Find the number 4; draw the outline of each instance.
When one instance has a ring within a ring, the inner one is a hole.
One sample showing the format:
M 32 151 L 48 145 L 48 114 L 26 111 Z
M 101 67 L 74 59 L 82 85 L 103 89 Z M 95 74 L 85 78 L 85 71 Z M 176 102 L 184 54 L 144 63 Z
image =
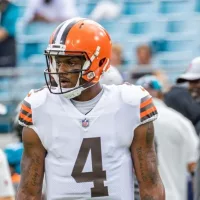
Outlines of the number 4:
M 103 185 L 105 180 L 106 182 L 106 171 L 103 171 L 102 162 L 101 144 L 101 140 L 100 137 L 96 137 L 98 138 L 84 138 L 81 145 L 75 164 L 72 172 L 72 176 L 76 181 L 77 183 L 88 182 L 93 182 L 94 184 L 94 188 L 91 188 L 91 196 L 94 197 L 108 196 L 108 187 Z M 83 172 L 83 169 L 85 165 L 90 149 L 91 149 L 92 165 L 93 172 Z

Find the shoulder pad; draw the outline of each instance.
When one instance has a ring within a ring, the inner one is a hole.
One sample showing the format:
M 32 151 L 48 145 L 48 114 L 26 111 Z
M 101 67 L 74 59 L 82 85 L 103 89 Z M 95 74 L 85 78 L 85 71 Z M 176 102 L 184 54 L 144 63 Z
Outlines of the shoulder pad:
M 35 89 L 30 90 L 30 91 L 26 97 L 25 96 L 24 101 L 30 104 L 32 109 L 36 108 L 42 105 L 45 101 L 47 97 L 49 91 L 48 90 L 46 87 L 43 87 L 43 88 L 35 90 Z
M 121 94 L 123 102 L 130 105 L 131 105 L 138 109 L 139 115 L 140 120 L 139 118 L 141 124 L 151 121 L 155 120 L 157 117 L 157 113 L 158 115 L 156 108 L 153 103 L 152 97 L 142 86 L 128 85 L 125 84 L 121 86 Z
M 19 115 L 19 123 L 24 126 L 29 126 L 33 125 L 33 116 L 32 118 L 33 110 L 36 108 L 42 105 L 45 101 L 47 97 L 48 93 L 48 89 L 44 87 L 38 90 L 31 90 L 25 98 L 21 104 L 21 109 Z
M 120 90 L 122 99 L 123 100 L 125 104 L 126 103 L 132 105 L 139 105 L 141 101 L 141 99 L 147 96 L 149 96 L 150 99 L 151 97 L 147 91 L 142 87 L 141 86 L 137 86 L 127 83 L 126 83 L 124 84 L 120 86 L 119 85 L 121 92 Z

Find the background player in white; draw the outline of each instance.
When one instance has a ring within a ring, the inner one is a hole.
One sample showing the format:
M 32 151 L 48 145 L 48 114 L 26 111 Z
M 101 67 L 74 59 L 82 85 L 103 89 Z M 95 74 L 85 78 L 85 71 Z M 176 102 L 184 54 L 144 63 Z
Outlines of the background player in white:
M 11 179 L 11 176 L 8 163 L 5 155 L 3 151 L 0 148 L 0 200 L 14 200 L 14 190 Z
M 23 133 L 24 152 L 22 162 L 22 176 L 17 196 L 17 200 L 31 199 L 36 200 L 41 198 L 42 183 L 44 171 L 47 185 L 47 200 L 54 200 L 78 199 L 87 200 L 103 199 L 108 200 L 134 200 L 133 181 L 133 164 L 139 181 L 141 200 L 165 200 L 165 194 L 163 185 L 157 169 L 157 163 L 154 145 L 154 133 L 153 122 L 157 117 L 157 111 L 148 92 L 139 86 L 128 85 L 112 86 L 101 85 L 99 81 L 101 76 L 110 66 L 111 49 L 111 40 L 105 29 L 95 22 L 87 19 L 76 18 L 64 22 L 55 30 L 50 39 L 50 43 L 46 51 L 47 64 L 48 68 L 45 72 L 47 87 L 36 91 L 31 91 L 24 100 L 19 117 L 20 124 L 24 126 Z M 50 82 L 55 79 L 54 85 Z
M 165 187 L 166 196 L 166 200 L 187 200 L 187 178 L 189 174 L 194 174 L 195 169 L 197 160 L 199 156 L 199 141 L 193 125 L 190 121 L 178 112 L 171 108 L 166 106 L 166 105 L 163 101 L 163 92 L 162 86 L 158 79 L 154 76 L 147 75 L 140 78 L 135 84 L 141 85 L 151 94 L 154 99 L 153 100 L 158 110 L 159 114 L 158 118 L 154 124 L 155 130 L 155 134 L 157 145 L 157 150 L 159 167 L 159 171 Z

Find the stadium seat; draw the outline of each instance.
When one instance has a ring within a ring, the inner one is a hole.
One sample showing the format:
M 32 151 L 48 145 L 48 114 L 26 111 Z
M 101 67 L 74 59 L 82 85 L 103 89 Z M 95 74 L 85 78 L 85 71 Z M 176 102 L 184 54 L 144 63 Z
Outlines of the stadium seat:
M 195 7 L 194 11 L 199 12 L 200 12 L 200 1 L 198 0 L 196 0 L 195 3 Z
M 190 38 L 178 38 L 170 39 L 168 37 L 165 41 L 165 44 L 164 51 L 173 52 L 177 52 L 190 51 L 196 49 L 196 41 L 194 39 Z
M 129 30 L 128 31 L 130 24 L 130 20 L 122 19 L 118 19 L 116 20 L 101 20 L 99 23 L 107 30 L 110 35 L 116 35 L 116 37 L 120 34 L 122 35 L 127 34 Z
M 170 83 L 174 83 L 177 77 L 186 70 L 191 60 L 192 58 L 193 60 L 193 52 L 189 51 L 187 52 L 165 52 L 158 54 L 155 58 L 157 65 L 158 68 L 163 70 L 167 73 L 168 77 Z
M 193 54 L 190 50 L 190 52 L 167 52 L 161 53 L 155 58 L 160 65 L 160 67 L 166 70 L 172 68 L 171 70 L 176 71 L 181 71 L 181 72 L 185 70 L 186 65 L 188 65 L 193 56 Z M 176 66 L 176 68 L 172 69 L 174 68 L 172 67 Z
M 22 21 L 20 25 L 20 22 L 17 27 L 17 36 L 18 46 L 23 52 L 20 53 L 20 59 L 25 59 L 29 58 L 32 54 L 43 54 L 44 52 L 44 50 L 47 46 L 50 36 L 50 35 L 57 26 L 59 24 L 55 23 L 50 23 L 52 24 L 47 23 L 37 22 L 26 25 L 27 26 L 25 26 Z M 45 47 L 44 49 L 44 45 L 45 43 Z
M 86 16 L 91 14 L 92 10 L 93 11 L 97 4 L 97 2 L 89 2 L 86 7 L 85 16 L 86 14 Z
M 167 25 L 167 31 L 169 32 L 173 32 L 171 33 L 176 32 L 181 32 L 185 31 L 186 27 L 186 23 L 187 22 L 183 21 L 177 20 L 179 21 L 169 21 Z
M 155 13 L 155 8 L 154 4 L 152 0 L 143 0 L 139 1 L 125 1 L 124 4 L 122 13 L 125 15 L 135 15 L 146 14 L 150 14 L 151 12 L 151 14 Z
M 142 34 L 147 34 L 149 31 L 151 27 L 150 27 L 151 25 L 149 21 L 141 21 L 139 22 L 133 22 L 130 27 L 130 33 L 133 34 L 137 35 Z
M 166 31 L 166 21 L 161 19 L 146 19 L 142 20 L 135 20 L 130 24 L 129 33 L 136 35 L 151 35 L 153 37 L 163 37 L 165 35 Z
M 194 35 L 197 31 L 197 27 L 196 29 L 194 20 L 184 19 L 172 19 L 167 22 L 167 32 L 172 33 L 181 33 L 181 35 L 186 34 L 193 33 Z
M 116 30 L 119 26 L 119 24 L 114 20 L 102 20 L 98 22 L 110 33 L 113 32 L 117 31 Z
M 48 38 L 50 37 L 49 34 L 51 34 L 57 26 L 60 23 L 49 23 L 37 22 L 33 22 L 35 23 L 31 23 L 26 26 L 25 27 L 24 34 L 29 35 L 36 35 L 45 36 L 47 36 L 42 38 L 48 40 Z
M 178 13 L 182 13 L 189 14 L 187 13 L 192 12 L 193 8 L 193 2 L 190 0 L 161 0 L 160 3 L 159 8 L 159 12 L 162 14 L 167 14 Z

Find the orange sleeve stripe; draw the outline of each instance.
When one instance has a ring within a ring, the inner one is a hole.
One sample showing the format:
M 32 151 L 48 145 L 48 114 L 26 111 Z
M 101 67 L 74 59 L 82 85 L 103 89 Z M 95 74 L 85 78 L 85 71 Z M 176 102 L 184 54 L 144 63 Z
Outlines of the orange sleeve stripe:
M 32 122 L 32 118 L 30 118 L 27 116 L 21 113 L 20 114 L 20 118 L 21 118 L 26 121 L 29 122 L 33 123 Z
M 142 118 L 157 110 L 155 106 L 151 107 L 153 108 L 149 108 L 149 109 L 145 111 L 140 113 L 140 117 Z
M 140 108 L 142 108 L 150 104 L 151 102 L 152 104 L 152 98 L 148 99 L 142 103 L 140 104 Z
M 31 114 L 32 114 L 32 110 L 26 106 L 27 105 L 22 104 L 21 108 L 25 111 Z

